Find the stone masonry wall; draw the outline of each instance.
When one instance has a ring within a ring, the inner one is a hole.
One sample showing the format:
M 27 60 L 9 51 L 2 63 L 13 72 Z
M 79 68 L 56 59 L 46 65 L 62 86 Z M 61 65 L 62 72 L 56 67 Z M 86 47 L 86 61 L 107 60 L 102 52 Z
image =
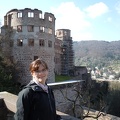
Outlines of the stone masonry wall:
M 22 84 L 26 84 L 31 80 L 31 76 L 29 72 L 29 64 L 37 57 L 41 58 L 47 62 L 49 68 L 49 72 L 48 81 L 50 82 L 54 82 L 55 77 L 54 72 L 55 65 L 54 61 L 55 51 L 54 53 L 55 31 L 55 18 L 53 14 L 45 12 L 45 14 L 43 14 L 41 10 L 25 8 L 26 9 L 19 9 L 21 10 L 14 9 L 10 11 L 7 13 L 5 19 L 6 17 L 5 25 L 7 25 L 13 28 L 13 32 L 14 31 L 11 37 L 12 41 L 13 39 L 12 54 L 9 56 L 12 56 L 16 62 L 17 64 L 19 73 L 15 73 L 18 75 L 18 82 L 20 82 Z M 28 39 L 32 39 L 34 40 L 34 44 L 33 46 L 29 46 Z M 29 32 L 28 31 L 28 26 L 30 25 L 34 26 L 33 31 Z M 40 46 L 39 40 L 42 39 L 44 40 L 44 45 L 42 46 Z M 21 40 L 22 40 L 22 46 L 18 46 L 18 39 Z M 22 29 L 19 33 L 18 29 L 18 26 L 22 26 Z M 40 27 L 42 27 L 43 31 L 44 32 L 40 32 Z M 49 41 L 51 42 L 51 46 L 49 46 Z M 20 14 L 20 16 L 17 15 Z M 29 16 L 30 15 L 32 16 Z
M 60 84 L 58 83 L 57 82 L 55 86 L 54 84 L 51 86 L 51 82 L 50 84 L 47 84 L 52 87 L 54 94 L 56 100 L 56 104 L 57 110 L 58 110 L 67 114 L 74 116 L 73 111 L 73 102 L 71 101 L 74 101 L 77 95 L 77 92 L 74 90 L 80 91 L 82 84 L 83 81 L 81 80 L 75 80 L 71 81 L 66 82 L 68 83 L 62 82 Z M 77 116 L 80 116 L 78 115 L 80 114 L 76 113 Z M 68 99 L 70 100 L 67 100 Z

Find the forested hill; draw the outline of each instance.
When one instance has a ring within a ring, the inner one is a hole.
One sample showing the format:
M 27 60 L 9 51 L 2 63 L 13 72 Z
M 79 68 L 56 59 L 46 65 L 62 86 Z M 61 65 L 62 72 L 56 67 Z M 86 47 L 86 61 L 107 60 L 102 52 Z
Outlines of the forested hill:
M 80 65 L 93 66 L 91 67 L 97 66 L 102 67 L 106 66 L 110 66 L 113 62 L 119 62 L 120 58 L 120 40 L 118 41 L 106 42 L 108 41 L 100 41 L 94 40 L 92 41 L 85 41 L 73 42 L 73 47 L 75 55 L 75 65 Z

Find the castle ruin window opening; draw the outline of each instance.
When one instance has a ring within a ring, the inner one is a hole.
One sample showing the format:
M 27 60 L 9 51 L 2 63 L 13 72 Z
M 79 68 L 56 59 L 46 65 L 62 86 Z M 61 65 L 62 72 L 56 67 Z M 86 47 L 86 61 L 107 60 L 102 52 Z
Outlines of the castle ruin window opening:
M 22 25 L 18 25 L 17 28 L 17 32 L 22 32 Z
M 38 56 L 34 56 L 34 60 L 38 59 Z
M 32 17 L 33 19 L 34 15 L 34 12 L 28 12 L 28 17 Z
M 53 17 L 49 16 L 48 19 L 51 23 L 52 22 L 52 18 Z
M 40 47 L 41 46 L 45 46 L 45 42 L 44 39 L 40 39 L 39 42 Z
M 48 43 L 48 47 L 52 47 L 52 41 L 49 40 Z
M 42 18 L 42 13 L 39 13 L 39 18 Z
M 45 31 L 45 29 L 42 25 L 41 27 L 40 25 L 39 30 L 41 33 Z
M 42 15 L 42 19 L 44 19 L 45 16 L 44 15 L 45 13 L 43 11 Z
M 17 42 L 17 46 L 23 46 L 23 40 L 22 39 L 18 39 Z
M 52 29 L 50 28 L 48 28 L 48 33 L 51 34 L 52 34 Z
M 18 12 L 17 15 L 18 18 L 22 17 L 22 12 Z
M 67 31 L 64 31 L 64 36 L 68 35 L 67 34 Z
M 28 25 L 27 28 L 28 28 L 28 32 L 34 32 L 34 26 L 32 25 Z
M 34 46 L 34 39 L 28 39 L 28 46 Z

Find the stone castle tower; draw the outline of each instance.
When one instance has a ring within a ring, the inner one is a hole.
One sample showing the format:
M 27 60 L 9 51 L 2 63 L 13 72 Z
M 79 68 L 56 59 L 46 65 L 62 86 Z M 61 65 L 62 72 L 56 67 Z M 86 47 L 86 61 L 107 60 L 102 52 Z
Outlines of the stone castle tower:
M 24 9 L 13 9 L 8 12 L 7 13 L 4 17 L 4 25 L 1 29 L 1 33 L 3 33 L 4 35 L 5 29 L 6 31 L 5 26 L 9 27 L 7 28 L 12 28 L 13 32 L 10 38 L 11 43 L 11 52 L 10 56 L 16 61 L 17 65 L 19 68 L 19 72 L 18 76 L 19 80 L 18 81 L 23 84 L 24 84 L 28 83 L 31 79 L 31 76 L 29 72 L 29 64 L 34 60 L 37 58 L 40 58 L 46 61 L 48 65 L 49 69 L 48 83 L 49 82 L 54 82 L 55 77 L 54 72 L 55 65 L 54 61 L 55 53 L 54 49 L 55 37 L 55 18 L 53 14 L 52 13 L 48 13 L 46 12 L 43 14 L 41 10 L 35 9 L 26 8 Z
M 73 45 L 73 41 L 71 35 L 71 31 L 68 29 L 60 29 L 56 30 L 56 38 L 62 41 L 61 50 L 62 48 L 61 61 L 61 74 L 64 75 L 71 75 L 73 74 L 74 64 L 74 56 Z

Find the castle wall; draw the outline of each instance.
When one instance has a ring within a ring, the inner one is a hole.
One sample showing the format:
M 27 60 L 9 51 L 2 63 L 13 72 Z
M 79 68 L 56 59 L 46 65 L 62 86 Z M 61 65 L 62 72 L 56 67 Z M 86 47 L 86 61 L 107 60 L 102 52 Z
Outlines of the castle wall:
M 54 49 L 55 35 L 55 18 L 53 14 L 49 13 L 42 14 L 42 11 L 37 9 L 32 10 L 34 9 L 25 8 L 20 10 L 14 9 L 8 12 L 5 17 L 4 24 L 13 28 L 13 33 L 11 37 L 11 38 L 13 41 L 12 52 L 11 56 L 13 57 L 17 64 L 19 73 L 15 73 L 18 74 L 18 81 L 22 84 L 26 84 L 31 80 L 31 76 L 29 72 L 29 64 L 35 59 L 39 57 L 40 58 L 41 58 L 47 62 L 49 69 L 48 83 L 49 82 L 54 82 L 55 78 L 54 71 L 55 66 L 54 59 L 55 53 Z M 42 41 L 43 39 L 43 42 L 39 42 Z
M 63 41 L 59 40 L 60 39 L 55 38 L 55 74 L 60 75 L 61 75 L 61 60 L 62 50 L 61 46 Z

